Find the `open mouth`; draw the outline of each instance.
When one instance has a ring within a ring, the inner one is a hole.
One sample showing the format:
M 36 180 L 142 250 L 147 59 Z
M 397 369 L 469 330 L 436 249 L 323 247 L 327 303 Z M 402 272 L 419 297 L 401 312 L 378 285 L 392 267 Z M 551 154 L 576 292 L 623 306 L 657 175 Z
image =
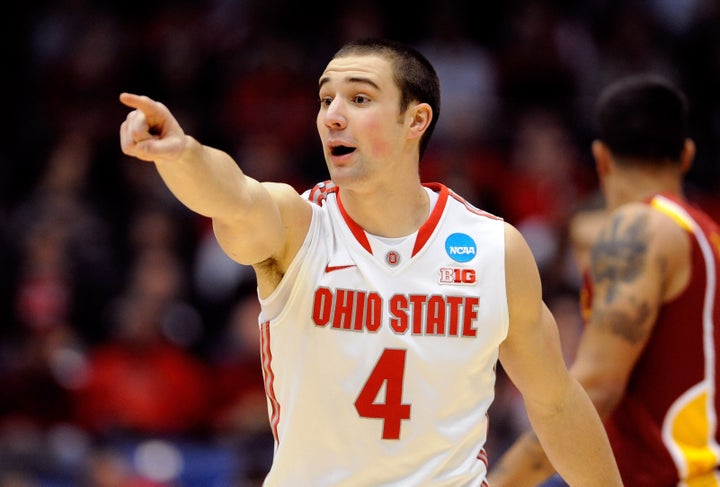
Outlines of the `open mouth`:
M 330 149 L 332 155 L 335 156 L 341 156 L 349 154 L 355 151 L 354 147 L 345 146 L 341 145 L 339 146 L 335 146 Z

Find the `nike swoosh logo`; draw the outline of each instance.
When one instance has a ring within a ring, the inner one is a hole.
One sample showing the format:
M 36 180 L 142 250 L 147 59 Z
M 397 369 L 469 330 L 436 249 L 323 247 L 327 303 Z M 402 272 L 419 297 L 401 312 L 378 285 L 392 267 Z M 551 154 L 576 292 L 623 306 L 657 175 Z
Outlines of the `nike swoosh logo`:
M 327 273 L 335 271 L 349 268 L 357 266 L 355 264 L 351 264 L 349 265 L 331 266 L 327 265 L 325 269 L 325 273 Z

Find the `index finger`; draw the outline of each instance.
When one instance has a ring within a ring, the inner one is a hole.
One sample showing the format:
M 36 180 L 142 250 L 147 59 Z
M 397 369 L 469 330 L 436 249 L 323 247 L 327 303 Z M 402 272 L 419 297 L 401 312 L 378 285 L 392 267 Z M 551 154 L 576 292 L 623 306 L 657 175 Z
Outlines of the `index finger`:
M 151 112 L 157 111 L 155 108 L 155 101 L 148 97 L 143 95 L 138 95 L 130 93 L 124 92 L 119 95 L 120 102 L 127 106 L 131 108 L 138 109 L 146 113 Z

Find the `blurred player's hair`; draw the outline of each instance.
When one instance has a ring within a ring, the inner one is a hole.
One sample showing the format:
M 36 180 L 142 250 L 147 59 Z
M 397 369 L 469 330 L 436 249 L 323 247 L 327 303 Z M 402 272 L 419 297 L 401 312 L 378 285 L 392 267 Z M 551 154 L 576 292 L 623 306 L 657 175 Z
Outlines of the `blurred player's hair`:
M 608 86 L 600 95 L 597 107 L 597 120 L 599 127 L 599 139 L 606 144 L 615 156 L 639 160 L 648 163 L 678 162 L 688 131 L 688 112 L 686 96 L 681 91 L 667 80 L 657 75 L 642 74 L 622 78 Z

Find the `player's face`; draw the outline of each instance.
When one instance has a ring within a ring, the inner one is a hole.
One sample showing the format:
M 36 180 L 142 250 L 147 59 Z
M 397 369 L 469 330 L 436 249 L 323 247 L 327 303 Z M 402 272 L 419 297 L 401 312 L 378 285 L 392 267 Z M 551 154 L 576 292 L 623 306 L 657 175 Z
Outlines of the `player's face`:
M 405 133 L 405 119 L 399 112 L 400 91 L 393 79 L 391 62 L 381 57 L 374 56 L 347 56 L 334 59 L 329 63 L 321 77 L 319 91 L 320 106 L 317 118 L 317 126 L 331 178 L 341 187 L 354 182 L 365 182 L 379 174 L 387 176 L 394 166 L 402 160 L 407 149 Z

